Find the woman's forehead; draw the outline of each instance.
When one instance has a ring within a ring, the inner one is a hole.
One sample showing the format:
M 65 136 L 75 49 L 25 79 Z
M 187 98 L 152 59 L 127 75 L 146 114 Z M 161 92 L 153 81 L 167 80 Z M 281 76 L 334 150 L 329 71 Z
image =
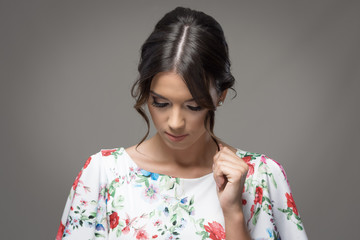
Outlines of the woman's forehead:
M 150 90 L 153 95 L 167 99 L 167 100 L 183 102 L 190 101 L 194 101 L 194 97 L 193 97 L 182 76 L 174 72 L 163 72 L 156 74 L 153 78 L 151 83 Z M 215 88 L 211 84 L 209 92 L 214 102 L 217 97 L 217 93 Z M 206 89 L 202 89 L 202 91 L 206 91 Z
M 181 76 L 175 73 L 171 72 L 162 72 L 155 75 L 152 80 L 150 90 L 163 97 L 170 100 L 171 99 L 177 99 L 185 101 L 193 98 L 185 82 Z

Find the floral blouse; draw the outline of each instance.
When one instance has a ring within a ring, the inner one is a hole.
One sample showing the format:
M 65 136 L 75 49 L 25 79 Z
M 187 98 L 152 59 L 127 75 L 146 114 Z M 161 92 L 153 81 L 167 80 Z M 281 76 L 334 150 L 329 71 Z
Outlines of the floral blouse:
M 161 174 L 149 172 L 139 168 L 122 147 L 108 150 L 102 150 L 88 158 L 84 166 L 76 178 L 67 200 L 56 239 L 138 239 L 142 240 L 151 239 L 203 239 L 221 240 L 225 239 L 224 218 L 218 199 L 216 191 L 216 185 L 212 173 L 193 179 L 178 178 Z M 305 231 L 288 184 L 285 172 L 280 164 L 264 155 L 246 152 L 238 149 L 236 154 L 248 163 L 249 169 L 245 183 L 242 202 L 245 220 L 252 239 L 307 239 Z

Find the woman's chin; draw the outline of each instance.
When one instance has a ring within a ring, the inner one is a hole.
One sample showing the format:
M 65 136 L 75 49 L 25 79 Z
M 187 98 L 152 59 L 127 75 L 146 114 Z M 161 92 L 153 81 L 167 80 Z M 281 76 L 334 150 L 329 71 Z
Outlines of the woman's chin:
M 162 135 L 161 138 L 164 144 L 169 148 L 175 150 L 185 150 L 191 147 L 192 144 L 188 142 L 186 138 L 179 141 L 172 139 L 167 136 Z

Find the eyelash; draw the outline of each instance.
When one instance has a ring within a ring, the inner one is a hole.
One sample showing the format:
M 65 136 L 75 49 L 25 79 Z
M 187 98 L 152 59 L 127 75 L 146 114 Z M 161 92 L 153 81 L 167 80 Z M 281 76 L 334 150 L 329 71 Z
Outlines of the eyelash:
M 202 107 L 200 106 L 195 107 L 191 106 L 187 106 L 190 110 L 195 111 L 201 111 L 202 109 Z
M 152 105 L 155 107 L 162 108 L 166 107 L 168 104 L 169 103 L 159 103 L 154 100 L 153 101 Z
M 163 108 L 169 105 L 167 104 L 169 103 L 162 103 L 156 102 L 156 101 L 154 97 L 152 104 L 155 107 L 159 108 Z M 195 107 L 191 106 L 187 105 L 189 106 L 187 106 L 189 110 L 194 111 L 201 111 L 202 109 L 202 107 L 200 106 Z

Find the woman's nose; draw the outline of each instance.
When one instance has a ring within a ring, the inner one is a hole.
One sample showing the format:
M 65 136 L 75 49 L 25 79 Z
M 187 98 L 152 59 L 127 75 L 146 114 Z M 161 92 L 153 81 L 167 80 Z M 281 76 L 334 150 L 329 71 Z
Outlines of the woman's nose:
M 173 108 L 169 117 L 168 122 L 169 128 L 173 129 L 174 130 L 178 130 L 184 127 L 185 125 L 185 120 L 181 113 L 180 109 L 174 108 L 174 110 Z

